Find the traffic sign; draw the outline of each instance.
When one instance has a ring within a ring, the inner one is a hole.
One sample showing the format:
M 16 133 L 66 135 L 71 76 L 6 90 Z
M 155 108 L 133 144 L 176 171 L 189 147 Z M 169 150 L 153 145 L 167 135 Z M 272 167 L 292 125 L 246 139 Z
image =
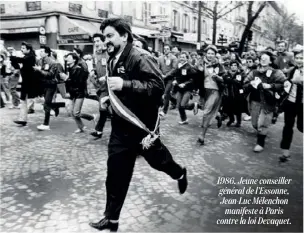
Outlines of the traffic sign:
M 169 15 L 151 15 L 149 21 L 152 24 L 166 23 L 169 22 L 170 18 Z
M 46 32 L 44 27 L 40 27 L 39 30 L 39 31 L 41 35 L 45 35 Z

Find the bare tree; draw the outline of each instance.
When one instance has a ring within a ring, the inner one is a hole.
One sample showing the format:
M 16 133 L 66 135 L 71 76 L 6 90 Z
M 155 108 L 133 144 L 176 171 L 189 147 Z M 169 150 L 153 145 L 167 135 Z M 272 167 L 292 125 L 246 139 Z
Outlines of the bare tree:
M 275 1 L 264 1 L 258 2 L 250 1 L 248 2 L 247 13 L 247 23 L 243 32 L 242 37 L 240 42 L 239 51 L 239 55 L 241 55 L 244 50 L 246 40 L 249 34 L 251 28 L 254 22 L 259 16 L 260 14 L 267 5 L 268 4 L 272 7 L 279 13 L 279 8 Z M 253 13 L 253 5 L 255 4 L 259 4 L 258 7 L 258 8 L 254 15 Z
M 212 43 L 212 44 L 216 44 L 217 22 L 220 19 L 243 5 L 244 5 L 244 2 L 240 1 L 236 3 L 234 7 L 230 8 L 231 4 L 236 1 L 231 1 L 229 2 L 225 5 L 221 7 L 219 7 L 219 1 L 214 1 L 214 5 L 213 5 L 212 9 L 207 7 L 206 4 L 205 5 L 203 1 L 202 8 L 205 12 L 206 16 L 212 19 L 213 24 Z M 197 32 L 200 33 L 200 30 Z

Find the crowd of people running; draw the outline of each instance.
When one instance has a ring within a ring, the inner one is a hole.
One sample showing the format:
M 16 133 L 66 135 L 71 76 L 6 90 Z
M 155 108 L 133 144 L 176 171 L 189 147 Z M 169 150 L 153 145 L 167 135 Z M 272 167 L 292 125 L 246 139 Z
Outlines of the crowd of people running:
M 278 42 L 276 49 L 270 47 L 263 51 L 257 52 L 253 50 L 243 53 L 241 57 L 236 53 L 228 49 L 219 51 L 215 45 L 208 45 L 201 54 L 194 52 L 189 53 L 176 46 L 164 45 L 163 53 L 151 50 L 144 39 L 139 38 L 133 42 L 133 46 L 150 54 L 154 59 L 165 86 L 162 106 L 159 110 L 160 119 L 165 120 L 169 110 L 177 109 L 180 117 L 179 125 L 188 125 L 188 120 L 186 110 L 192 110 L 195 116 L 200 109 L 203 115 L 201 123 L 201 133 L 198 137 L 198 144 L 204 145 L 207 131 L 214 118 L 219 128 L 226 119 L 228 127 L 241 127 L 242 120 L 251 121 L 253 127 L 257 132 L 256 144 L 253 150 L 258 153 L 264 150 L 267 133 L 271 124 L 275 124 L 279 114 L 284 112 L 284 125 L 281 143 L 282 155 L 278 158 L 282 162 L 288 161 L 290 157 L 289 151 L 292 141 L 294 125 L 297 121 L 297 129 L 303 133 L 303 51 L 286 52 L 287 43 L 283 41 Z M 94 54 L 83 55 L 80 49 L 76 48 L 65 56 L 65 65 L 59 62 L 55 51 L 46 46 L 41 46 L 40 59 L 36 59 L 35 52 L 30 44 L 23 42 L 21 46 L 21 51 L 24 56 L 16 56 L 13 48 L 1 52 L 1 108 L 5 107 L 5 103 L 11 102 L 10 109 L 19 108 L 20 112 L 19 118 L 14 121 L 17 125 L 26 126 L 28 119 L 28 114 L 35 113 L 33 97 L 44 97 L 44 110 L 45 114 L 43 123 L 37 126 L 39 131 L 50 130 L 50 115 L 58 116 L 60 108 L 66 107 L 70 115 L 74 118 L 77 125 L 76 133 L 84 132 L 85 128 L 82 118 L 96 123 L 95 131 L 90 134 L 97 139 L 102 137 L 105 123 L 111 115 L 111 107 L 108 103 L 106 76 L 118 64 L 109 64 L 109 57 L 103 34 L 95 34 L 93 38 L 94 46 Z M 85 97 L 99 101 L 99 114 L 90 115 L 81 111 Z M 17 86 L 21 74 L 22 80 L 20 96 L 17 91 Z M 58 92 L 65 100 L 59 103 L 55 100 Z M 88 91 L 90 86 L 97 91 L 93 94 Z M 111 63 L 116 63 L 113 58 Z

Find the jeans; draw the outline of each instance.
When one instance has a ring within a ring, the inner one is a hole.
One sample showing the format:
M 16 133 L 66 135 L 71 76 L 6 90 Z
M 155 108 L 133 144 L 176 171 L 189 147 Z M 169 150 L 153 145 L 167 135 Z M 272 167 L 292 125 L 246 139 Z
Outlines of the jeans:
M 49 125 L 50 118 L 50 114 L 52 108 L 53 109 L 57 111 L 61 107 L 65 107 L 65 103 L 56 102 L 52 102 L 54 101 L 54 97 L 56 93 L 56 86 L 51 88 L 46 88 L 45 91 L 45 99 L 44 106 L 45 116 L 43 125 Z
M 303 132 L 303 103 L 296 104 L 286 100 L 283 107 L 284 109 L 284 126 L 282 134 L 281 149 L 284 149 L 289 150 L 290 148 L 293 136 L 293 128 L 296 120 L 297 118 L 297 128 L 302 134 Z
M 72 101 L 71 108 L 68 110 L 70 110 L 70 114 L 73 116 L 78 127 L 78 128 L 82 130 L 84 126 L 84 125 L 81 119 L 81 111 L 84 100 L 84 98 L 73 98 Z
M 8 79 L 7 77 L 5 78 L 1 76 L 0 85 L 1 83 L 1 90 L 0 90 L 2 93 L 3 91 L 6 98 L 6 101 L 9 101 L 10 99 L 9 90 Z
M 176 96 L 177 98 L 177 107 L 179 111 L 180 117 L 182 121 L 186 121 L 187 120 L 187 116 L 185 110 L 186 109 L 188 109 L 188 104 L 191 97 L 191 92 L 189 91 L 182 92 L 178 91 Z
M 166 82 L 166 84 L 164 94 L 164 101 L 163 112 L 166 114 L 168 112 L 169 104 L 171 97 L 171 91 L 173 86 L 172 84 L 173 80 L 170 80 Z
M 13 106 L 18 106 L 20 103 L 20 98 L 17 92 L 17 87 L 19 79 L 19 76 L 12 75 L 11 77 L 10 75 L 9 82 L 9 87 L 12 98 L 12 102 Z
M 32 103 L 34 103 L 34 99 L 28 99 L 28 95 L 25 95 L 25 99 L 23 100 L 21 99 L 20 113 L 19 118 L 20 121 L 24 121 L 27 122 L 28 114 L 28 101 L 32 101 Z
M 258 132 L 258 134 L 266 136 L 268 132 L 269 126 L 271 125 L 271 121 L 273 116 L 273 112 L 268 112 L 264 110 L 262 104 L 258 102 L 252 101 L 250 105 L 251 107 L 250 113 L 252 118 L 251 119 L 253 128 L 255 128 Z

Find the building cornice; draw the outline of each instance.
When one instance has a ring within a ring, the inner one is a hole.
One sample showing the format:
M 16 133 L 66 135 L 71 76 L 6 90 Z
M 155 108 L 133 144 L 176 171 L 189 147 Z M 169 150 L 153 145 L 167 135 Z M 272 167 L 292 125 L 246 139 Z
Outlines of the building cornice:
M 34 14 L 12 15 L 3 15 L 0 17 L 2 21 L 3 20 L 12 20 L 19 19 L 38 18 L 52 16 L 56 16 L 65 15 L 68 17 L 76 19 L 83 19 L 88 20 L 99 23 L 104 19 L 98 18 L 89 17 L 81 15 L 77 15 L 65 12 L 57 11 L 53 11 L 51 12 L 42 12 Z

